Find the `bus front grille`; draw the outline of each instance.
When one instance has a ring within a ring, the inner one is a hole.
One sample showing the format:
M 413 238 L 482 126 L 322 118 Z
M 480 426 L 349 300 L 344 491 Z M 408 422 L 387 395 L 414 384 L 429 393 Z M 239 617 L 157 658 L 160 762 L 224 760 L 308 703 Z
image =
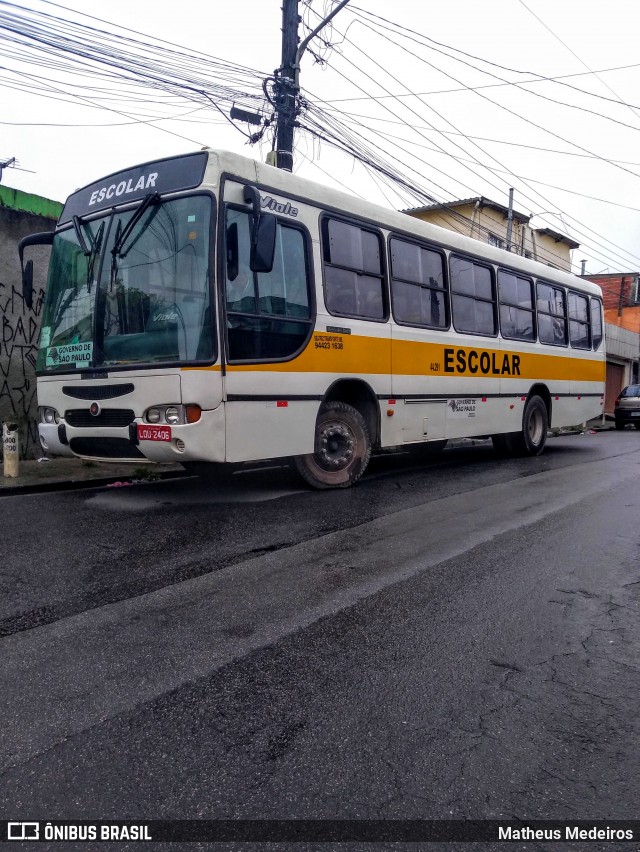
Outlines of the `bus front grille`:
M 122 438 L 101 438 L 77 437 L 71 439 L 69 443 L 70 449 L 75 453 L 79 455 L 99 458 L 142 459 L 146 458 L 143 454 L 130 440 Z
M 92 415 L 88 409 L 75 409 L 65 411 L 65 419 L 69 426 L 79 428 L 116 427 L 128 427 L 134 420 L 135 416 L 133 410 L 123 409 L 103 409 L 96 415 Z
M 101 400 L 114 398 L 132 393 L 136 387 L 131 383 L 118 384 L 120 385 L 81 386 L 63 386 L 62 393 L 70 397 L 87 400 Z

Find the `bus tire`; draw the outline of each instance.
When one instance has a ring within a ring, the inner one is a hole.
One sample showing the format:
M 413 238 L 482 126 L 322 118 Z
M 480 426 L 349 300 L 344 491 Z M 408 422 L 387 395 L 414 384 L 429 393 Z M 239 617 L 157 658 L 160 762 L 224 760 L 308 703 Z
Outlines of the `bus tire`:
M 368 427 L 360 412 L 348 404 L 336 400 L 324 404 L 321 408 L 316 422 L 315 437 L 315 450 L 312 454 L 297 456 L 295 462 L 298 472 L 308 484 L 317 489 L 346 488 L 355 483 L 363 474 L 369 461 L 371 453 L 371 442 Z
M 522 431 L 492 435 L 492 440 L 495 451 L 501 457 L 524 456 L 532 456 L 539 455 L 543 450 L 546 444 L 548 427 L 548 412 L 545 404 L 541 397 L 534 395 L 528 399 L 524 409 Z
M 547 439 L 548 425 L 548 411 L 543 399 L 537 395 L 533 395 L 527 400 L 523 414 L 523 420 L 522 431 L 513 435 L 513 444 L 517 455 L 537 456 L 544 450 Z

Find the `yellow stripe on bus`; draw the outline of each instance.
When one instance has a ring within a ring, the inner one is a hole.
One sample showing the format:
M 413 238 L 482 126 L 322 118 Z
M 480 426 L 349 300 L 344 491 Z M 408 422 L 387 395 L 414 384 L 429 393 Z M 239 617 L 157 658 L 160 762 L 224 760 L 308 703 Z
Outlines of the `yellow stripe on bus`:
M 454 343 L 437 343 L 315 332 L 304 352 L 290 361 L 264 364 L 227 365 L 228 371 L 321 373 L 385 375 L 392 372 L 396 375 L 481 378 L 517 378 L 603 382 L 605 378 L 605 364 L 603 358 L 587 353 L 581 357 L 576 350 L 563 350 L 557 354 L 494 348 L 459 346 Z

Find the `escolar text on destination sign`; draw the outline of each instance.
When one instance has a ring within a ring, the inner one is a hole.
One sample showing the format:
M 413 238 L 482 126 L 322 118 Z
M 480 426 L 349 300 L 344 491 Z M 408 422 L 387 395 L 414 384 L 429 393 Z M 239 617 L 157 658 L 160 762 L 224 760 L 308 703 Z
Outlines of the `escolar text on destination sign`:
M 448 348 L 444 348 L 444 373 L 465 373 L 500 376 L 504 375 L 515 376 L 520 376 L 520 355 L 511 353 L 504 353 Z

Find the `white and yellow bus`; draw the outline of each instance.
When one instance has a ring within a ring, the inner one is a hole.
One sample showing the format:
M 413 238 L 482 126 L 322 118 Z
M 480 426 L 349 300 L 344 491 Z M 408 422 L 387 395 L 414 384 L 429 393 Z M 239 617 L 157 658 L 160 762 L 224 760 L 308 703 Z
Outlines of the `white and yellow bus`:
M 101 460 L 201 463 L 223 463 L 292 457 L 305 480 L 317 488 L 346 487 L 362 476 L 373 449 L 488 435 L 501 453 L 538 454 L 544 449 L 548 429 L 581 423 L 602 413 L 605 369 L 601 292 L 597 286 L 572 275 L 231 153 L 209 150 L 156 161 L 109 176 L 72 194 L 66 203 L 55 232 L 26 238 L 20 248 L 21 260 L 28 244 L 53 243 L 38 355 L 39 430 L 43 447 L 51 454 Z M 32 270 L 27 262 L 23 276 L 26 298 L 31 296 Z

